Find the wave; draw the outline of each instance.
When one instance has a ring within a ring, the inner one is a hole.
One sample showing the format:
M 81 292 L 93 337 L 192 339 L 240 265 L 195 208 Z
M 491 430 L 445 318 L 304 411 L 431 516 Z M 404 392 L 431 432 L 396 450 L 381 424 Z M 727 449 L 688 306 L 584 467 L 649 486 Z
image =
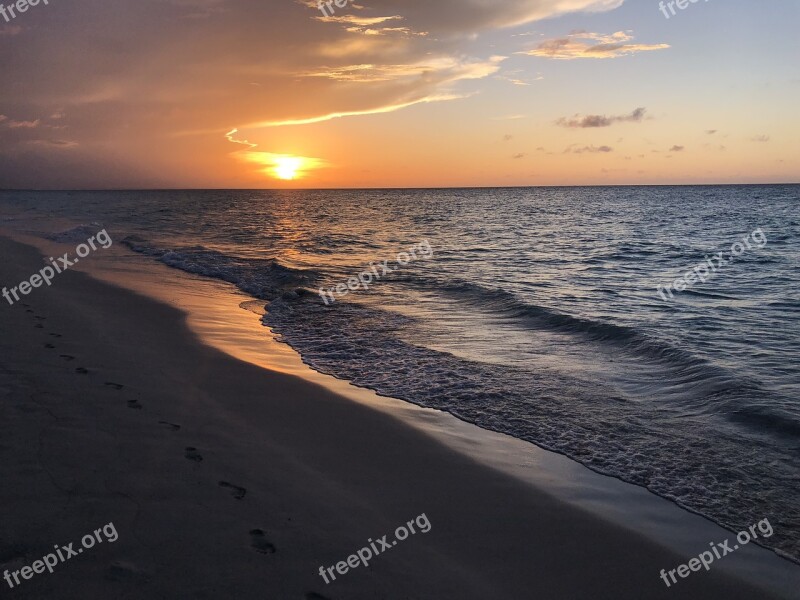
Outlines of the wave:
M 318 281 L 319 275 L 316 271 L 294 269 L 281 264 L 275 258 L 259 259 L 245 258 L 233 256 L 202 246 L 181 247 L 174 249 L 166 249 L 155 246 L 145 239 L 138 236 L 128 236 L 121 242 L 132 250 L 155 258 L 166 265 L 191 273 L 221 280 L 235 285 L 244 292 L 261 299 L 269 301 L 288 293 L 300 294 L 305 292 Z
M 738 298 L 733 296 L 718 293 L 706 292 L 689 288 L 686 288 L 682 293 L 686 295 L 694 296 L 713 299 L 738 300 Z
M 425 279 L 420 277 L 405 277 L 404 281 L 420 285 L 446 293 L 514 324 L 519 327 L 542 330 L 576 338 L 581 342 L 595 344 L 610 350 L 622 351 L 633 358 L 669 368 L 677 383 L 702 386 L 697 391 L 708 395 L 737 390 L 755 390 L 759 387 L 753 382 L 747 381 L 703 359 L 632 327 L 562 313 L 543 306 L 525 302 L 506 290 L 488 288 L 465 281 Z
M 46 239 L 59 243 L 79 244 L 85 242 L 96 234 L 104 229 L 103 225 L 99 223 L 93 223 L 89 224 L 82 224 L 61 232 L 46 234 Z

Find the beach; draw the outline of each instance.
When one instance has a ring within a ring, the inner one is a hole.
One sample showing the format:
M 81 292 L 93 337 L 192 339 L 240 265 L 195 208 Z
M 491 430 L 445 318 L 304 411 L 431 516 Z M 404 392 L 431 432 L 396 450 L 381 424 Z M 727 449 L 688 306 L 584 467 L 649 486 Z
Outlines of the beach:
M 387 416 L 300 379 L 241 362 L 199 342 L 178 310 L 76 272 L 65 272 L 52 289 L 35 290 L 19 304 L 0 311 L 3 330 L 3 482 L 2 567 L 13 571 L 111 521 L 120 536 L 13 588 L 15 597 L 236 598 L 672 598 L 677 591 L 664 585 L 658 572 L 687 560 L 650 539 L 554 499 L 546 492 L 479 464 Z M 319 572 L 423 513 L 430 520 L 430 531 L 418 533 L 326 585 Z M 678 581 L 681 598 L 767 598 L 768 594 L 712 569 Z M 3 238 L 2 281 L 21 281 L 40 269 L 43 261 L 37 250 Z
M 798 1 L 747 2 L 626 2 L 622 0 L 494 0 L 418 2 L 323 0 L 145 0 L 125 3 L 0 0 L 0 450 L 0 587 L 9 598 L 40 600 L 684 600 L 800 600 L 800 122 L 797 116 Z

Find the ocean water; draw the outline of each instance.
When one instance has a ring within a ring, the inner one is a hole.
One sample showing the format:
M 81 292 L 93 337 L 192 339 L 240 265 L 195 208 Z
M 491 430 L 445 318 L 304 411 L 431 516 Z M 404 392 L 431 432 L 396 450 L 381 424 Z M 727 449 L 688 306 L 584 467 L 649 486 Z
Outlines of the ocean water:
M 792 558 L 800 557 L 800 185 L 766 186 L 638 187 L 318 191 L 0 192 L 0 224 L 45 236 L 55 234 L 54 226 L 102 224 L 117 242 L 174 268 L 232 283 L 267 309 L 264 321 L 314 369 L 387 395 L 448 412 L 487 429 L 506 433 L 569 456 L 593 469 L 645 487 L 737 532 L 767 517 L 776 532 L 762 543 Z M 738 255 L 706 280 L 670 296 L 656 291 L 722 251 L 726 261 L 735 242 Z M 397 269 L 369 285 L 326 304 L 316 291 L 340 284 L 386 260 Z M 425 241 L 433 253 L 398 266 L 397 254 Z

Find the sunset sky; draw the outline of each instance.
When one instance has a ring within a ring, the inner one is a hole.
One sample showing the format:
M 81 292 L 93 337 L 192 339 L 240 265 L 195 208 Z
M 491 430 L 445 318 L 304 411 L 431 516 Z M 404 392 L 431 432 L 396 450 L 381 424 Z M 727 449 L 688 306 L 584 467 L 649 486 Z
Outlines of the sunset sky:
M 0 188 L 151 188 L 390 187 L 777 182 L 800 182 L 800 39 L 797 34 L 800 11 L 798 0 L 712 0 L 693 3 L 667 20 L 654 0 L 357 0 L 326 19 L 313 0 L 50 0 L 0 23 Z

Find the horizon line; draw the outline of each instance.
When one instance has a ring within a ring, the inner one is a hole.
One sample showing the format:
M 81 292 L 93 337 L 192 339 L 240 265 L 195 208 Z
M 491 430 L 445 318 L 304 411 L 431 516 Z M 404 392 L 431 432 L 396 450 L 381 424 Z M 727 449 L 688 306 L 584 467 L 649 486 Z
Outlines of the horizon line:
M 544 188 L 592 188 L 633 187 L 718 187 L 769 186 L 787 186 L 800 185 L 800 182 L 736 183 L 695 183 L 673 184 L 645 184 L 641 183 L 627 184 L 590 184 L 568 185 L 561 184 L 519 185 L 452 186 L 396 186 L 342 187 L 301 188 L 259 187 L 252 188 L 244 187 L 240 188 L 214 187 L 186 187 L 96 188 L 0 188 L 0 193 L 15 192 L 101 192 L 168 191 L 317 191 L 392 190 L 457 190 L 480 189 L 521 189 Z

